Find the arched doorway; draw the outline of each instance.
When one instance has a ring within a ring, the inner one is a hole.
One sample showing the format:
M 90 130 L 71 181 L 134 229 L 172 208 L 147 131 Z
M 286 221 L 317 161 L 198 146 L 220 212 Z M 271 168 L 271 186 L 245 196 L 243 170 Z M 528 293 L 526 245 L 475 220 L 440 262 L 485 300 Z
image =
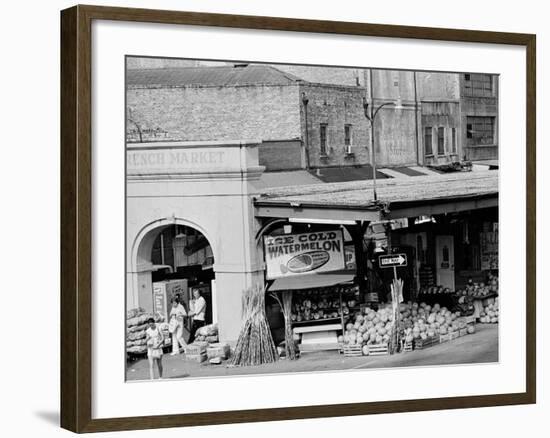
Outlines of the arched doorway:
M 214 249 L 204 231 L 197 225 L 178 218 L 170 218 L 156 221 L 147 225 L 136 236 L 131 253 L 132 270 L 127 287 L 127 308 L 141 307 L 149 312 L 158 312 L 167 317 L 171 299 L 178 295 L 185 305 L 189 309 L 194 290 L 198 289 L 207 302 L 206 323 L 217 322 L 217 312 L 215 294 L 215 262 Z

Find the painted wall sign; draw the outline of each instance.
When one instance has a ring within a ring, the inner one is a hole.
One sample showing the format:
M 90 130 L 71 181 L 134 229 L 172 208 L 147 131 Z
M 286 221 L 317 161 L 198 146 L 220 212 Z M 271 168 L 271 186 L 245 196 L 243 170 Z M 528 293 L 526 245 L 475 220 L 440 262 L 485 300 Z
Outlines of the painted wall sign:
M 127 151 L 127 165 L 129 170 L 160 169 L 172 170 L 192 168 L 215 168 L 219 167 L 225 163 L 225 150 L 195 150 L 191 151 L 173 150 L 163 150 Z
M 295 234 L 275 236 L 264 236 L 264 243 L 265 255 L 267 270 L 267 279 L 273 279 L 299 275 L 316 272 L 324 272 L 340 270 L 345 268 L 345 254 L 342 230 L 332 230 L 311 233 Z

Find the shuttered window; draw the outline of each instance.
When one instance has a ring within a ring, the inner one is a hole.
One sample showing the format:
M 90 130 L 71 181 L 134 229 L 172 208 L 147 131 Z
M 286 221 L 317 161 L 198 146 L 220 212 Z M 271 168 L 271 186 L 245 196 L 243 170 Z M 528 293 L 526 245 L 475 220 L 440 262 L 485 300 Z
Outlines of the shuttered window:
M 443 127 L 439 127 L 437 131 L 437 145 L 438 155 L 445 155 L 445 128 Z
M 430 126 L 424 128 L 424 141 L 425 155 L 433 155 L 432 136 L 432 127 Z
M 321 155 L 327 155 L 327 124 L 321 124 L 320 127 L 320 149 Z

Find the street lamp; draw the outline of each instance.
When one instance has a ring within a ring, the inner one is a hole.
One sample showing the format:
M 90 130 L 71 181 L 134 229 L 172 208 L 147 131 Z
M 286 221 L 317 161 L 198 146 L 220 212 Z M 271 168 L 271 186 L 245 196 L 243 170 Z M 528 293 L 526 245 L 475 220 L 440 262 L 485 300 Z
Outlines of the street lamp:
M 364 113 L 371 126 L 371 164 L 373 171 L 373 187 L 374 201 L 377 202 L 378 201 L 376 187 L 376 164 L 375 157 L 374 132 L 375 120 L 378 113 L 383 106 L 396 105 L 392 102 L 386 102 L 382 104 L 375 109 L 374 106 L 370 106 L 369 110 L 369 104 L 365 98 L 363 98 L 363 103 Z

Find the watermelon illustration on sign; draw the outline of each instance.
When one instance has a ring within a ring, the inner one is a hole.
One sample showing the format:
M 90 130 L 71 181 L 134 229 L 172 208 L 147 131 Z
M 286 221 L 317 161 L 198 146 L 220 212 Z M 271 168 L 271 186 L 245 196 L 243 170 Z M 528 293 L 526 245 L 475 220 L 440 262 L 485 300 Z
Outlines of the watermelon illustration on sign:
M 325 251 L 312 251 L 305 253 L 301 254 L 294 257 L 287 262 L 286 266 L 281 265 L 281 272 L 286 274 L 287 270 L 293 273 L 299 273 L 308 272 L 316 269 L 324 265 L 329 261 L 330 257 L 329 253 Z

